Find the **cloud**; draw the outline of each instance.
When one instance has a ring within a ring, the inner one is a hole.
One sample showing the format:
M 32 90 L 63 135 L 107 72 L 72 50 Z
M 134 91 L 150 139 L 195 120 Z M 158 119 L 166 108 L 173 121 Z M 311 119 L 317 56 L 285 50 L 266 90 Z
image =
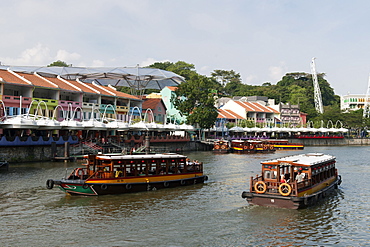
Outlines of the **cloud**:
M 104 67 L 105 63 L 103 61 L 99 60 L 93 60 L 92 67 Z
M 161 62 L 167 62 L 170 60 L 157 60 L 153 58 L 147 58 L 147 59 L 143 61 L 139 64 L 140 67 L 144 67 L 154 64 L 152 63 Z
M 0 57 L 1 61 L 5 64 L 14 65 L 43 65 L 47 63 L 51 60 L 50 52 L 49 48 L 40 43 L 37 44 L 37 45 L 31 48 L 29 48 L 25 50 L 21 53 L 20 57 L 16 58 Z
M 245 84 L 254 84 L 252 83 L 258 79 L 258 76 L 254 75 L 250 75 L 246 77 Z
M 286 67 L 284 63 L 283 62 L 278 66 L 270 66 L 269 69 L 269 76 L 273 82 L 278 81 L 285 75 Z
M 72 61 L 76 61 L 80 59 L 81 57 L 81 55 L 77 53 L 70 53 L 64 50 L 58 50 L 55 58 L 56 60 L 60 60 L 65 62 L 68 63 Z

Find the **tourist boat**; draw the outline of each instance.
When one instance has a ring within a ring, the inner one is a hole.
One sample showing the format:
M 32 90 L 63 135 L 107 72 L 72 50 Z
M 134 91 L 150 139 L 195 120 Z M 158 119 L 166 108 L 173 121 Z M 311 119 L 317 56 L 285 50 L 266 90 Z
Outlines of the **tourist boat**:
M 256 145 L 254 145 L 255 143 L 250 142 L 252 141 L 244 140 L 232 140 L 231 143 L 231 150 L 235 153 L 256 153 Z
M 143 191 L 147 191 L 202 183 L 209 178 L 203 174 L 203 164 L 200 162 L 191 162 L 186 156 L 173 153 L 167 153 L 165 154 L 151 154 L 129 155 L 85 155 L 86 163 L 83 168 L 75 168 L 70 175 L 63 179 L 59 180 L 48 179 L 46 183 L 47 188 L 51 189 L 56 185 L 63 191 L 72 195 L 95 195 L 118 194 Z
M 229 141 L 225 140 L 216 140 L 215 142 L 214 140 L 213 148 L 213 152 L 218 153 L 226 153 L 230 151 L 230 146 Z
M 241 195 L 252 205 L 256 205 L 296 209 L 307 207 L 316 203 L 327 195 L 341 184 L 341 176 L 339 175 L 335 166 L 336 160 L 334 156 L 321 153 L 307 153 L 279 158 L 261 162 L 262 166 L 262 173 L 255 178 L 251 177 L 250 184 L 250 192 L 244 191 Z
M 302 143 L 291 143 L 287 140 L 271 139 L 267 141 L 269 142 L 269 144 L 274 146 L 275 149 L 287 149 L 285 150 L 292 149 L 304 149 L 304 144 Z
M 273 144 L 271 144 L 267 141 L 263 140 L 253 140 L 249 141 L 250 145 L 255 149 L 255 152 L 260 153 L 275 152 L 276 150 Z

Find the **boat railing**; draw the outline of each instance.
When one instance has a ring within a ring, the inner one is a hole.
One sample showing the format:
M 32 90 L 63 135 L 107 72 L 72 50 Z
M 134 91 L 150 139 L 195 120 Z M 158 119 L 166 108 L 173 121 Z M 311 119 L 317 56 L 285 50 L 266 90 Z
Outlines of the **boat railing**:
M 264 182 L 266 186 L 265 194 L 279 194 L 279 188 L 281 184 L 284 184 L 282 182 L 272 181 L 265 180 L 262 176 L 257 175 L 256 178 L 251 177 L 250 186 L 250 191 L 256 193 L 255 184 L 260 181 Z M 309 187 L 313 185 L 312 179 L 307 179 L 307 178 L 303 181 L 298 183 L 297 181 L 290 182 L 286 182 L 291 186 L 291 192 L 290 196 L 297 196 L 298 194 L 298 190 Z
M 268 194 L 273 195 L 280 194 L 280 189 L 279 191 L 280 186 L 285 183 L 274 181 L 268 181 L 264 180 L 263 176 L 258 176 L 258 174 L 256 178 L 251 177 L 250 184 L 250 191 L 253 193 Z M 288 196 L 297 196 L 298 194 L 298 188 L 303 187 L 305 187 L 304 183 L 302 187 L 301 182 L 299 186 L 296 180 L 293 182 L 287 182 L 284 184 L 288 184 L 291 188 L 291 192 Z M 265 187 L 265 189 L 263 193 L 261 191 L 257 193 L 256 186 L 255 186 L 257 182 L 263 182 Z

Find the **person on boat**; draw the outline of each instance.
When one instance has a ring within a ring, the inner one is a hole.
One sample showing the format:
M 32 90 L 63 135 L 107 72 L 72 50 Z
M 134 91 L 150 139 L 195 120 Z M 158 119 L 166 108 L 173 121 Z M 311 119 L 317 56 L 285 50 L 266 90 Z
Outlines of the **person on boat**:
M 281 182 L 282 183 L 286 183 L 287 182 L 285 178 L 285 175 L 281 175 L 280 183 Z
M 297 174 L 295 179 L 298 183 L 303 181 L 305 176 L 304 173 L 303 174 L 301 170 L 298 170 L 298 174 Z

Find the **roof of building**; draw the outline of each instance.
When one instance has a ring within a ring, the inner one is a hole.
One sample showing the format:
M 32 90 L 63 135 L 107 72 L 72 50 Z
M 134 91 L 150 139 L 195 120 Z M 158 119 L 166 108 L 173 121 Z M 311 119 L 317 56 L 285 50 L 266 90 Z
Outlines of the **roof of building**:
M 23 73 L 17 72 L 18 75 L 32 83 L 32 85 L 39 87 L 51 88 L 56 89 L 58 88 L 58 86 L 34 74 Z
M 143 101 L 142 105 L 142 109 L 152 109 L 152 110 L 156 109 L 159 104 L 163 105 L 164 108 L 166 108 L 166 107 L 161 98 L 147 98 Z
M 249 102 L 233 101 L 236 103 L 246 109 L 246 111 L 251 112 L 257 112 L 274 113 L 278 113 L 280 112 L 270 107 L 264 105 L 258 102 Z
M 105 89 L 113 93 L 117 96 L 124 98 L 126 98 L 136 100 L 141 100 L 136 96 L 132 95 L 122 92 L 119 91 L 115 88 L 111 86 L 101 86 Z
M 167 86 L 167 88 L 168 88 L 172 91 L 176 91 L 178 87 L 174 86 Z
M 223 109 L 218 109 L 218 114 L 217 118 L 234 119 L 246 119 L 241 116 L 237 114 L 231 110 Z
M 27 85 L 31 85 L 17 76 L 17 75 L 10 72 L 6 70 L 0 70 L 0 82 L 1 80 L 8 83 L 11 83 Z
M 82 92 L 76 88 L 78 87 L 74 87 L 67 83 L 65 81 L 55 77 L 42 77 L 45 79 L 55 84 L 61 89 L 71 91 Z

